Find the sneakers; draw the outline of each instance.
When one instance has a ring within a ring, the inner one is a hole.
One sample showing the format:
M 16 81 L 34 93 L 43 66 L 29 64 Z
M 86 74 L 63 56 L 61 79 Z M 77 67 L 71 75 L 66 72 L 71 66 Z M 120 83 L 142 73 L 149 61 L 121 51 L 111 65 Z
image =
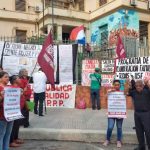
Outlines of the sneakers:
M 103 143 L 103 146 L 108 146 L 110 142 L 107 140 Z
M 121 148 L 122 146 L 122 145 L 121 141 L 117 141 L 117 148 Z

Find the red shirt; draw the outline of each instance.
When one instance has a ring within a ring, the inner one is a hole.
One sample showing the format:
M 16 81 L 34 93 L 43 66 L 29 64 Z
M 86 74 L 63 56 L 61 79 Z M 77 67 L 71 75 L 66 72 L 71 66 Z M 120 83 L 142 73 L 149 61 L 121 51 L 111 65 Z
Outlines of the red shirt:
M 4 120 L 5 119 L 4 116 L 4 112 L 3 103 L 3 99 L 1 103 L 0 101 L 0 120 Z M 4 90 L 4 87 L 0 86 L 0 92 Z
M 23 95 L 24 95 L 26 100 L 29 100 L 30 98 L 32 93 L 30 85 L 28 82 L 28 80 L 26 79 L 21 78 L 20 81 L 21 79 L 21 83 L 20 87 L 24 90 L 26 88 L 28 88 L 24 91 Z

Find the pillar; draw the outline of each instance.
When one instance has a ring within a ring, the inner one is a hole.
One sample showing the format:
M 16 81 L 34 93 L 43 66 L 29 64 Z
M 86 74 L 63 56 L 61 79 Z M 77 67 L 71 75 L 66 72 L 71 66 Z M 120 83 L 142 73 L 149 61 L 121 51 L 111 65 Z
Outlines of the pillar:
M 57 25 L 57 39 L 58 41 L 62 41 L 62 26 L 61 25 Z

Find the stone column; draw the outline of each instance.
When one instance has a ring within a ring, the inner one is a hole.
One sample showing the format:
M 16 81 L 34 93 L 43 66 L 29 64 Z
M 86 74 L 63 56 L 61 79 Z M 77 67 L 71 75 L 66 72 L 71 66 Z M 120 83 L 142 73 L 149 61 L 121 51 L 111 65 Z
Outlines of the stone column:
M 49 24 L 47 26 L 47 32 L 49 33 L 52 28 L 52 26 L 53 25 Z

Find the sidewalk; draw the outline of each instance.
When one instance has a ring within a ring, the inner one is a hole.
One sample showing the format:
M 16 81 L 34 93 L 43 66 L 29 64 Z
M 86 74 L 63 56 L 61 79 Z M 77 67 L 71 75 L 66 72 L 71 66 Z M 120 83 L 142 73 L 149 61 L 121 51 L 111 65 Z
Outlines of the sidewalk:
M 74 109 L 65 109 L 47 108 L 47 113 L 44 117 L 40 117 L 32 113 L 30 113 L 30 123 L 31 127 L 27 128 L 21 128 L 20 131 L 21 138 L 28 139 L 47 140 L 74 141 L 95 142 L 102 142 L 105 140 L 105 136 L 107 127 L 107 119 L 106 110 L 94 110 L 88 109 L 84 110 Z M 134 126 L 133 115 L 133 111 L 128 109 L 127 116 L 128 114 L 127 119 L 124 120 L 123 127 L 123 142 L 126 143 L 136 144 L 137 142 L 135 131 L 131 128 Z M 115 126 L 113 134 L 114 137 L 112 137 L 113 141 L 112 142 L 116 140 L 116 130 L 116 126 Z

